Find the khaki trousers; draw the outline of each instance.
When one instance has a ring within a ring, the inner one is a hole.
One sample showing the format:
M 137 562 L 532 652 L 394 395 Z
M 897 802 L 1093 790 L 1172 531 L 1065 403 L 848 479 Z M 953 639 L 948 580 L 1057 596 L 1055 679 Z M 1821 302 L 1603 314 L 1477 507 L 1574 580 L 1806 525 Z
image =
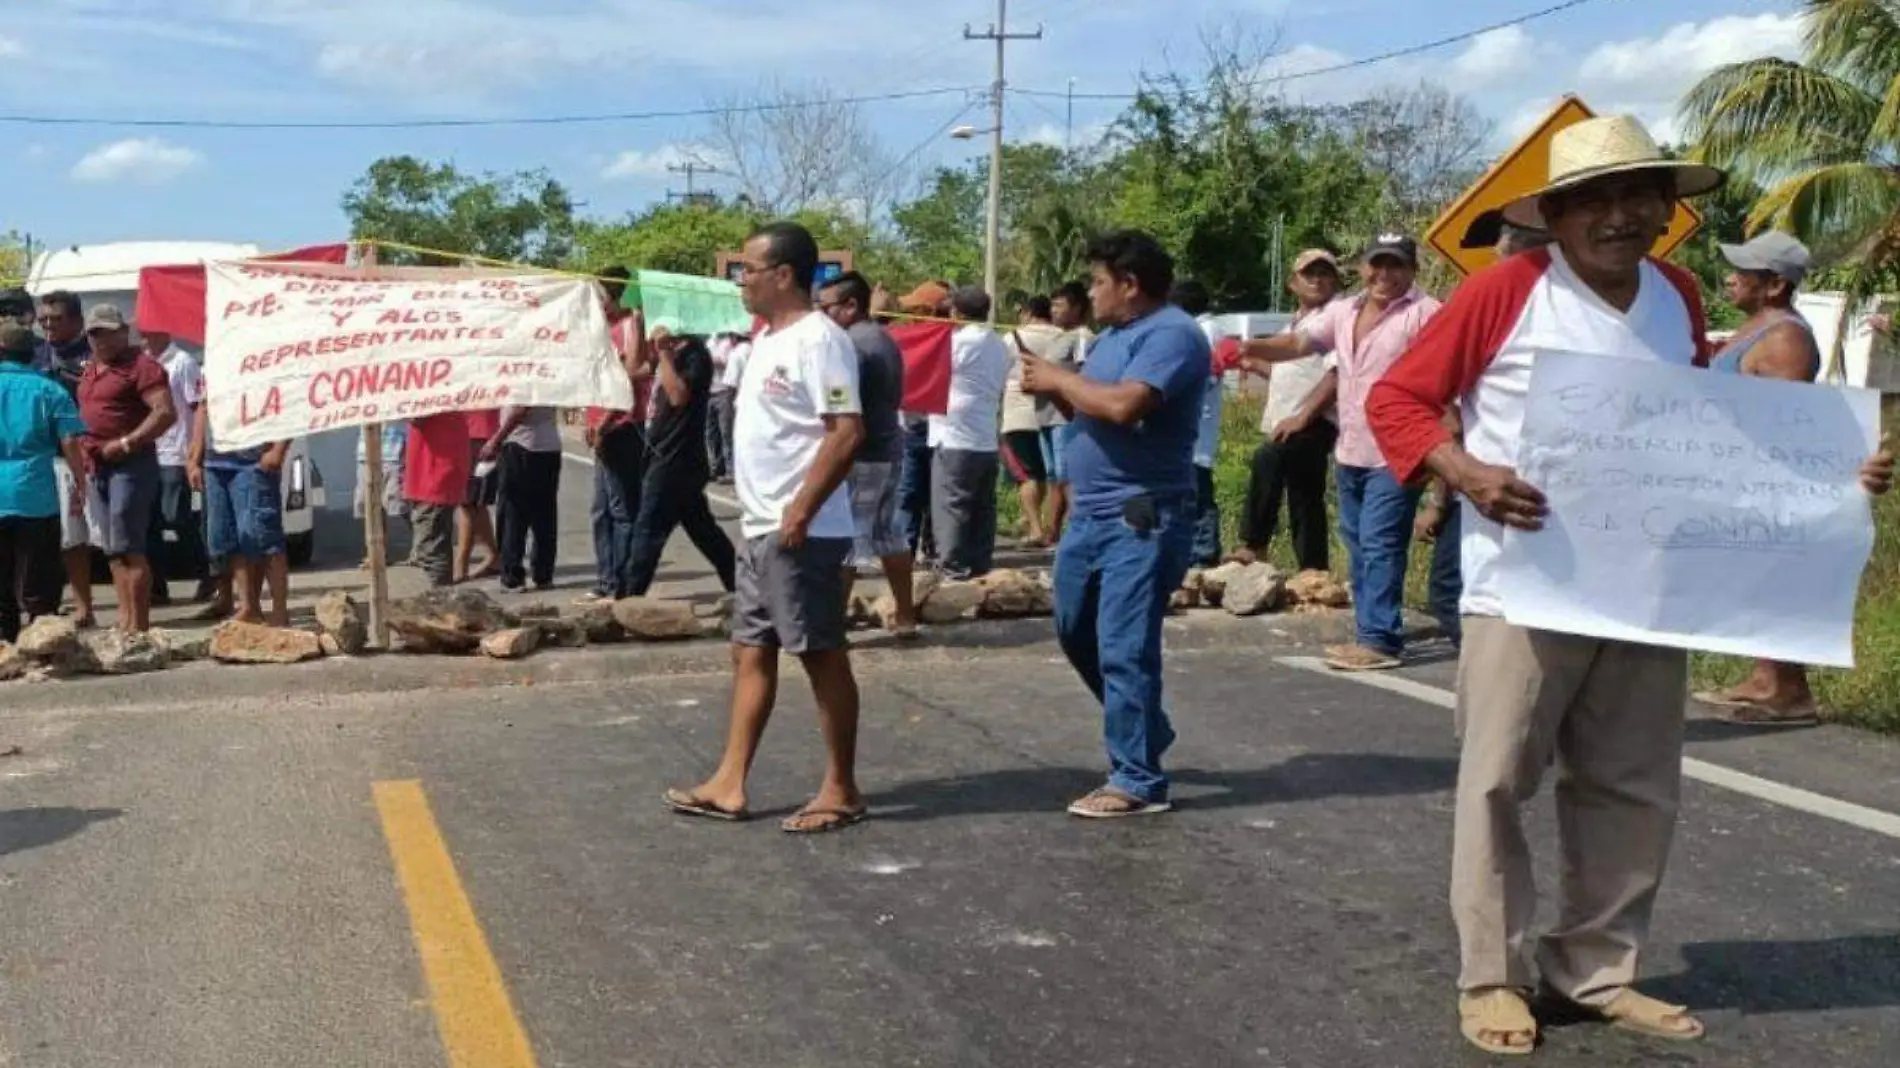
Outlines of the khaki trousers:
M 1561 869 L 1557 923 L 1538 945 L 1536 967 L 1549 988 L 1578 1002 L 1602 1005 L 1633 982 L 1669 851 L 1680 793 L 1687 672 L 1685 652 L 1513 627 L 1499 618 L 1466 618 L 1458 681 L 1458 723 L 1463 739 L 1457 788 L 1451 902 L 1461 944 L 1460 989 L 1533 986 L 1523 947 L 1536 905 L 1536 885 L 1521 819 L 1521 805 L 1536 794 L 1545 768 L 1554 761 Z

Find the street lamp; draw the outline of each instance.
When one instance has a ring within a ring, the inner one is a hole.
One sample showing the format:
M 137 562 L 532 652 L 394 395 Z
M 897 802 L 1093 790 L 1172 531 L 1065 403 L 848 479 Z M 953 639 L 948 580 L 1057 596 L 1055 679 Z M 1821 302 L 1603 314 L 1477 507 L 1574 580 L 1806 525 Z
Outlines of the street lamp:
M 995 322 L 997 306 L 1000 302 L 997 293 L 999 270 L 998 248 L 1000 239 L 1001 150 L 1001 126 L 980 129 L 969 125 L 960 125 L 951 130 L 950 137 L 957 140 L 968 141 L 980 136 L 991 136 L 992 140 L 987 205 L 985 256 L 985 287 L 991 299 L 991 324 Z

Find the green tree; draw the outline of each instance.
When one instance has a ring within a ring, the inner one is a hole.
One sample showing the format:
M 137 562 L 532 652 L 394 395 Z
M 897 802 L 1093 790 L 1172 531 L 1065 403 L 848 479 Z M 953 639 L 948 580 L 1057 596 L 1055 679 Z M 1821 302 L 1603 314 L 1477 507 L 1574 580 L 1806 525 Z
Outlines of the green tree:
M 573 265 L 590 272 L 616 265 L 694 275 L 712 275 L 719 253 L 739 249 L 757 221 L 749 208 L 718 202 L 696 202 L 689 204 L 660 204 L 615 223 L 584 221 L 578 225 Z
M 22 284 L 31 269 L 25 238 L 17 231 L 10 230 L 0 234 L 0 286 L 9 286 Z
M 465 174 L 450 163 L 431 164 L 407 155 L 376 160 L 343 198 L 342 206 L 350 221 L 353 238 L 382 240 L 504 261 L 555 267 L 571 258 L 577 226 L 574 203 L 566 189 L 543 171 L 481 176 Z M 421 257 L 393 252 L 383 254 L 385 262 L 418 262 Z
M 1890 0 L 1805 0 L 1804 63 L 1768 57 L 1724 66 L 1704 77 L 1685 97 L 1681 109 L 1696 155 L 1763 189 L 1746 220 L 1750 232 L 1771 225 L 1795 232 L 1823 259 L 1847 266 L 1846 284 L 1863 295 L 1891 279 L 1900 262 L 1900 4 Z

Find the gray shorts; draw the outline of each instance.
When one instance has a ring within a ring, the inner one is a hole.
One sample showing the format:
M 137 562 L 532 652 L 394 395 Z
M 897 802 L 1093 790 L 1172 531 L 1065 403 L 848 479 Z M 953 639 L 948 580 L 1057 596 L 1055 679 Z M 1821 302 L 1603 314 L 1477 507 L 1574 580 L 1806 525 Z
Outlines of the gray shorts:
M 782 550 L 777 532 L 746 540 L 738 556 L 731 640 L 738 645 L 762 648 L 779 648 L 798 656 L 846 648 L 848 628 L 844 573 L 854 543 L 848 538 L 808 538 L 797 550 Z
M 851 499 L 857 534 L 851 564 L 859 568 L 868 568 L 884 557 L 909 555 L 911 551 L 907 538 L 897 522 L 897 506 L 899 483 L 896 463 L 855 463 L 850 477 Z
M 150 525 L 159 496 L 160 470 L 155 452 L 148 450 L 115 464 L 97 463 L 88 485 L 88 509 L 102 536 L 92 543 L 110 558 L 146 554 Z

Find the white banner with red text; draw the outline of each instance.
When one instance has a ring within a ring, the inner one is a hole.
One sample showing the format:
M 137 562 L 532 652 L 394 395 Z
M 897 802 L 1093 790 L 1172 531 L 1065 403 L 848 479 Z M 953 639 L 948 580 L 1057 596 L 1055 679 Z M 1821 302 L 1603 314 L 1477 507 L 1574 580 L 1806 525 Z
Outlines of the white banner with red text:
M 316 432 L 419 418 L 443 412 L 498 409 L 504 406 L 632 408 L 632 385 L 614 350 L 598 285 L 586 279 L 435 268 L 348 267 L 247 261 L 208 264 L 207 321 L 204 364 L 212 435 L 219 448 L 230 449 L 301 437 Z

